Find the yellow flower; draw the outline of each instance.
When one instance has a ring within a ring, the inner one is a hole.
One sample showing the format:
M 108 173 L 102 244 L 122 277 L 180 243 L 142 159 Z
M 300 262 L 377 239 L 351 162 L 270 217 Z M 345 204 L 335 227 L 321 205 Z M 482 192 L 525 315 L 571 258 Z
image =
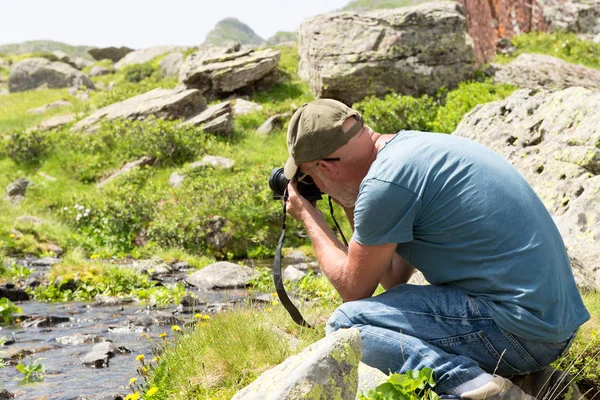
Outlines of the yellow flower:
M 171 328 L 171 330 L 176 331 L 181 331 L 181 328 L 177 325 L 173 325 Z
M 200 314 L 196 314 L 193 316 L 197 319 L 203 318 L 202 317 L 202 315 Z
M 318 293 L 317 291 L 317 296 L 323 296 L 324 292 L 320 291 Z
M 136 359 L 138 361 L 143 361 L 144 359 L 144 354 L 141 354 L 137 356 Z
M 158 362 L 159 358 L 157 357 L 153 357 L 151 361 L 154 362 Z
M 273 292 L 270 294 L 274 297 L 277 297 L 278 296 L 277 292 Z
M 202 315 L 202 319 L 205 320 L 209 320 L 211 317 L 208 315 Z
M 265 311 L 268 312 L 272 311 L 272 310 L 269 306 L 268 309 L 267 307 Z
M 11 238 L 15 238 L 16 235 L 11 233 L 9 236 Z
M 277 301 L 272 301 L 272 305 L 277 305 L 280 303 Z
M 98 254 L 92 254 L 90 257 L 90 259 L 96 259 L 100 257 L 100 255 Z
M 154 386 L 155 387 L 150 388 L 146 393 L 147 398 L 148 397 L 151 397 L 156 393 L 158 392 L 158 388 Z
M 130 385 L 136 382 L 138 380 L 136 379 L 138 378 L 134 377 L 130 379 L 129 382 Z
M 160 333 L 159 337 L 164 338 L 168 335 L 164 332 L 163 332 L 161 333 Z
M 140 397 L 139 393 L 135 392 L 131 394 L 128 394 L 125 398 L 125 400 L 139 400 L 140 398 Z

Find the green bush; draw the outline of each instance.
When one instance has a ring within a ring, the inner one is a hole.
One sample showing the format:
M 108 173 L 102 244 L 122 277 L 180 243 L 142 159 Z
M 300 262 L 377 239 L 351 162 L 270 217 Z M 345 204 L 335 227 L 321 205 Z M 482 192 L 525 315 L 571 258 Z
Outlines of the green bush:
M 148 78 L 144 79 L 140 82 L 136 83 L 125 81 L 118 83 L 113 89 L 106 91 L 91 92 L 91 101 L 92 105 L 98 108 L 102 108 L 114 103 L 122 101 L 157 88 L 174 88 L 177 84 L 177 78 L 170 78 L 160 79 L 157 75 L 153 75 Z
M 353 108 L 360 112 L 369 126 L 376 131 L 382 133 L 395 133 L 401 130 L 417 130 L 424 131 L 428 130 L 430 125 L 435 118 L 437 105 L 434 98 L 425 95 L 420 98 L 416 98 L 397 94 L 388 94 L 382 99 L 371 96 L 358 103 L 354 104 Z
M 15 314 L 21 313 L 22 311 L 20 307 L 18 307 L 9 300 L 3 297 L 4 298 L 0 298 L 0 322 L 7 324 L 14 322 Z
M 158 70 L 150 63 L 143 63 L 141 64 L 134 64 L 128 65 L 123 68 L 124 75 L 124 79 L 128 82 L 134 83 L 138 83 L 147 78 L 153 75 Z
M 18 130 L 6 135 L 0 143 L 0 155 L 4 155 L 9 157 L 16 163 L 20 164 L 29 163 L 36 163 L 43 155 L 47 153 L 50 144 L 46 135 L 35 130 L 29 132 L 22 130 Z
M 434 98 L 426 95 L 419 98 L 394 94 L 388 94 L 382 99 L 371 96 L 352 106 L 362 114 L 367 125 L 379 133 L 395 133 L 401 130 L 407 130 L 430 131 L 444 133 L 452 133 L 466 113 L 473 109 L 476 105 L 503 99 L 511 94 L 517 87 L 501 84 L 494 84 L 490 79 L 482 82 L 469 82 L 461 83 L 458 88 L 448 92 L 443 87 Z

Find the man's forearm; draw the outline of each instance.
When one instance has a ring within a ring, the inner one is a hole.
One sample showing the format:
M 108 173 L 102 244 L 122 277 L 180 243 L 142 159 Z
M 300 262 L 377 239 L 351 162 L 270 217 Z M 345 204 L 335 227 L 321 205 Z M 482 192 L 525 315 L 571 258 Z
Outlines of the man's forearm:
M 390 266 L 383 276 L 380 283 L 387 290 L 392 288 L 398 285 L 403 283 L 407 283 L 410 279 L 415 270 L 413 266 L 396 253 L 394 253 Z
M 345 266 L 347 262 L 347 248 L 342 244 L 328 225 L 322 215 L 316 208 L 306 210 L 300 221 L 304 224 L 310 238 L 322 271 L 337 291 L 341 294 L 345 287 L 345 280 L 343 274 Z

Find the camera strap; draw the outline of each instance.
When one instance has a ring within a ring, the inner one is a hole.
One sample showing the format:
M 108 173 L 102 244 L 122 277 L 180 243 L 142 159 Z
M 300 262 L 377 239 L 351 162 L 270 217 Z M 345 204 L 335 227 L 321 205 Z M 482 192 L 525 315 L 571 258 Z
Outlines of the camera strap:
M 285 290 L 282 276 L 281 259 L 282 248 L 286 230 L 286 217 L 287 189 L 284 196 L 283 207 L 282 230 L 278 243 L 273 265 L 273 277 L 276 290 L 280 301 L 294 321 L 298 324 L 305 327 L 312 328 L 312 326 L 306 322 L 300 312 L 290 299 Z

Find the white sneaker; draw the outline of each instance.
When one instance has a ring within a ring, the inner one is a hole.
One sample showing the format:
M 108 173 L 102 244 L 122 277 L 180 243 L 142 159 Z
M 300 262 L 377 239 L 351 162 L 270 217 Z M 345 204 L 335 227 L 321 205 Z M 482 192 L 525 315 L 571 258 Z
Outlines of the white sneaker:
M 461 399 L 480 400 L 536 400 L 535 397 L 529 396 L 509 380 L 496 375 L 491 381 L 477 389 L 461 394 Z

